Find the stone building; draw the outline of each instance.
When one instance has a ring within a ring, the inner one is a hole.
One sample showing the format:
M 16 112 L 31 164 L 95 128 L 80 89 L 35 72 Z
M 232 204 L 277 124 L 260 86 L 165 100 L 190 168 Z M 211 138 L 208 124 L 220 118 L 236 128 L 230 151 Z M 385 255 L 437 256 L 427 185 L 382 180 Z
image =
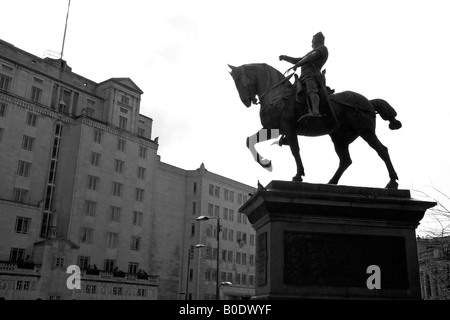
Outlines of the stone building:
M 421 290 L 422 298 L 428 300 L 450 300 L 450 237 L 437 237 L 435 238 L 417 238 L 417 242 L 419 263 Z
M 0 175 L 2 179 L 0 186 L 0 298 L 11 299 L 180 299 L 184 287 L 187 249 L 195 240 L 190 234 L 195 211 L 206 215 L 209 203 L 220 210 L 231 209 L 236 220 L 239 203 L 219 198 L 214 203 L 207 199 L 209 184 L 219 187 L 221 198 L 226 190 L 233 190 L 235 199 L 250 192 L 253 188 L 203 170 L 202 176 L 197 174 L 198 170 L 188 171 L 163 163 L 157 154 L 158 140 L 152 138 L 152 119 L 140 113 L 142 91 L 130 78 L 114 78 L 98 83 L 74 73 L 64 60 L 38 57 L 0 40 Z M 81 289 L 69 290 L 66 281 L 70 275 L 66 271 L 71 264 L 81 268 Z M 252 293 L 248 284 L 252 266 L 247 267 L 245 284 L 246 295 Z M 210 262 L 192 264 L 203 275 Z M 195 293 L 195 299 L 209 298 L 207 291 L 198 289 Z M 212 246 L 212 240 L 195 232 L 196 239 Z M 196 228 L 205 234 L 207 225 L 197 222 Z M 245 231 L 248 242 L 252 239 L 247 225 Z M 198 193 L 192 194 L 192 186 L 196 181 Z M 240 251 L 251 250 L 248 243 Z M 246 258 L 250 260 L 250 252 L 246 252 Z

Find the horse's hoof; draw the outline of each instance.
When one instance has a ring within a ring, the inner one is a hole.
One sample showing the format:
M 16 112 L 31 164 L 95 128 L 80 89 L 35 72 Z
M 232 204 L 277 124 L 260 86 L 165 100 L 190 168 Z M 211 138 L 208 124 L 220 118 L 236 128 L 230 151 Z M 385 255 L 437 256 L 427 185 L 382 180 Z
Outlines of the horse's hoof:
M 296 176 L 294 177 L 293 177 L 292 181 L 298 182 L 302 182 L 303 180 L 301 176 L 300 177 Z
M 333 181 L 331 179 L 328 183 L 328 184 L 333 185 L 337 185 L 337 181 Z
M 398 189 L 398 183 L 394 180 L 392 181 L 391 181 L 387 184 L 385 188 L 392 189 Z

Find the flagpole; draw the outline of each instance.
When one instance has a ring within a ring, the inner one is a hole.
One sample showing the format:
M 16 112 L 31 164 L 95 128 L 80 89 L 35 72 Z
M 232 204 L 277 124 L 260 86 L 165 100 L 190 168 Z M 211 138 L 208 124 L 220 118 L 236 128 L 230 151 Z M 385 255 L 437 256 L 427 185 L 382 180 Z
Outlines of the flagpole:
M 68 1 L 68 6 L 66 18 L 64 33 L 62 47 L 60 59 L 62 60 L 63 56 L 65 40 L 66 36 L 67 25 L 69 13 L 70 5 L 71 0 Z

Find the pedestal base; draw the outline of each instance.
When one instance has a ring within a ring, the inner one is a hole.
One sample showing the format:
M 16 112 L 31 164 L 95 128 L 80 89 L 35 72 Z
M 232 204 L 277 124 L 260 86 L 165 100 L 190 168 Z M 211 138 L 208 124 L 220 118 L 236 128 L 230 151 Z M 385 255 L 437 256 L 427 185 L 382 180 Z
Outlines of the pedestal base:
M 265 189 L 257 192 L 240 208 L 248 217 L 256 231 L 256 291 L 255 299 L 421 299 L 415 230 L 427 209 L 436 203 L 411 199 L 409 190 L 395 190 L 312 184 L 292 182 L 272 181 Z

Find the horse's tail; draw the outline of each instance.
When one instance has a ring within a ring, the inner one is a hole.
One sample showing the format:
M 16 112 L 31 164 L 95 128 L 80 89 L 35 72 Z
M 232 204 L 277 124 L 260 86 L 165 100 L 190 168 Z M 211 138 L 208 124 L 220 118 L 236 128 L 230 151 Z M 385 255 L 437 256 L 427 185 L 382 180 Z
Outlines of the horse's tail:
M 374 100 L 370 100 L 370 102 L 375 108 L 376 112 L 380 115 L 382 119 L 390 122 L 389 127 L 391 130 L 395 130 L 399 129 L 403 126 L 402 125 L 400 121 L 396 119 L 397 113 L 395 110 L 389 103 L 382 99 L 372 99 Z

